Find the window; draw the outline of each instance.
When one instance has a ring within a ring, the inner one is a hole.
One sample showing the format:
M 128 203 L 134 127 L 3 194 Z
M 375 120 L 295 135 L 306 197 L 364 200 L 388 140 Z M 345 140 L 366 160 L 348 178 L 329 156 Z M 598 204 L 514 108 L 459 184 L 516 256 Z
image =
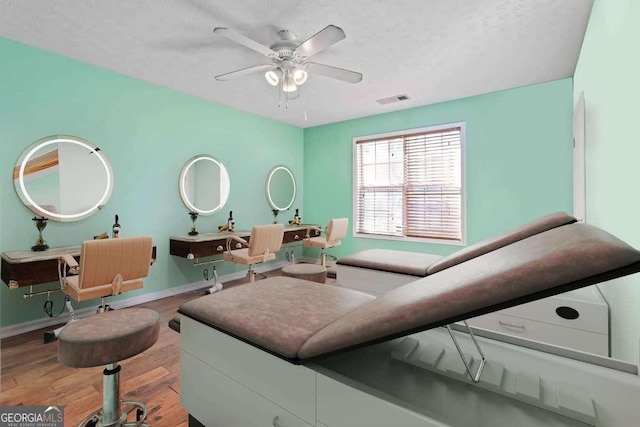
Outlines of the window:
M 372 237 L 433 240 L 443 243 L 462 244 L 463 240 L 464 211 L 463 206 L 463 163 L 464 123 L 419 129 L 390 134 L 354 138 L 354 201 L 355 235 L 359 237 Z

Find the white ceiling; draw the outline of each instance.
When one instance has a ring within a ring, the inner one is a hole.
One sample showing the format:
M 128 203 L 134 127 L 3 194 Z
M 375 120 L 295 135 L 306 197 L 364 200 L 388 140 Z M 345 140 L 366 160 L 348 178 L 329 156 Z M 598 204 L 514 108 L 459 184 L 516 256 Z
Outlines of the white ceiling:
M 308 127 L 573 76 L 593 0 L 233 0 L 0 0 L 0 36 L 8 38 L 221 104 L 301 127 Z M 268 58 L 211 32 L 215 26 L 228 27 L 264 45 L 269 45 L 278 40 L 277 32 L 282 29 L 296 31 L 299 41 L 303 41 L 329 24 L 340 26 L 346 34 L 346 38 L 313 57 L 313 61 L 364 73 L 363 82 L 352 84 L 312 74 L 301 89 L 301 98 L 290 102 L 288 108 L 278 107 L 278 92 L 258 73 L 222 83 L 213 79 L 214 75 L 269 62 Z M 411 100 L 383 106 L 375 100 L 405 93 Z

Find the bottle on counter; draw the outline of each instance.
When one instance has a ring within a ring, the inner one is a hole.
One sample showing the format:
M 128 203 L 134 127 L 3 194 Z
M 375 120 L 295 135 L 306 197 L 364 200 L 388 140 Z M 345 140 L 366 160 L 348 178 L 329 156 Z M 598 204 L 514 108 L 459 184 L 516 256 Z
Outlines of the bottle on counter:
M 231 232 L 235 230 L 235 223 L 233 217 L 233 211 L 230 211 L 229 214 L 227 225 L 227 229 L 230 233 Z
M 112 227 L 112 238 L 119 238 L 119 234 L 121 229 L 121 225 L 119 223 L 119 218 L 117 214 L 115 216 L 115 222 Z

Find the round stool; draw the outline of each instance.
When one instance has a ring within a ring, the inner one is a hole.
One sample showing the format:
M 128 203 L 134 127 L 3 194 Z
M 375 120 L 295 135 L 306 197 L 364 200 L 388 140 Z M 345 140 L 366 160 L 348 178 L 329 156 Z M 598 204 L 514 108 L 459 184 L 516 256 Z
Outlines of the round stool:
M 323 265 L 299 263 L 301 264 L 295 264 L 287 265 L 281 269 L 283 276 L 293 277 L 325 284 L 327 275 L 327 269 Z
M 120 361 L 136 355 L 151 347 L 157 341 L 159 334 L 159 314 L 153 310 L 138 308 L 131 308 L 107 312 L 87 317 L 69 324 L 62 330 L 58 338 L 58 361 L 67 366 L 77 368 L 93 367 L 106 365 L 103 374 L 103 407 L 84 418 L 78 426 L 148 426 L 144 421 L 146 417 L 146 408 L 143 403 L 127 401 L 120 402 L 119 381 Z M 127 416 L 133 409 L 137 409 L 137 422 L 127 423 Z M 121 411 L 121 404 L 129 407 L 125 412 Z

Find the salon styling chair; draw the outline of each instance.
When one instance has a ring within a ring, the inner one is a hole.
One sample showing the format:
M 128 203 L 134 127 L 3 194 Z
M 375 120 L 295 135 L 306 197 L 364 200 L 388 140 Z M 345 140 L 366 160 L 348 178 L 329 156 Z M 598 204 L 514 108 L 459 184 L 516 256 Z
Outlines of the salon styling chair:
M 93 240 L 83 242 L 79 262 L 69 255 L 63 255 L 58 262 L 59 275 L 62 292 L 66 294 L 66 307 L 70 314 L 70 318 L 67 324 L 53 331 L 45 332 L 45 343 L 55 340 L 63 329 L 75 320 L 71 299 L 78 302 L 100 298 L 101 303 L 97 310 L 98 314 L 112 309 L 105 302 L 105 298 L 143 287 L 143 280 L 148 274 L 152 259 L 152 238 L 148 236 L 124 238 Z
M 342 240 L 346 237 L 349 222 L 348 218 L 337 218 L 335 219 L 331 219 L 325 230 L 323 230 L 317 227 L 309 227 L 306 237 L 303 241 L 304 246 L 319 248 L 321 249 L 321 265 L 326 267 L 326 259 L 327 255 L 325 252 L 326 249 L 340 245 Z M 310 237 L 311 231 L 315 231 L 326 234 L 324 236 Z
M 272 224 L 268 225 L 253 226 L 249 241 L 236 236 L 230 236 L 227 240 L 227 249 L 223 254 L 225 261 L 232 262 L 249 266 L 248 274 L 250 283 L 255 282 L 255 271 L 252 269 L 254 264 L 267 262 L 276 258 L 276 253 L 281 249 L 284 233 L 284 224 Z

